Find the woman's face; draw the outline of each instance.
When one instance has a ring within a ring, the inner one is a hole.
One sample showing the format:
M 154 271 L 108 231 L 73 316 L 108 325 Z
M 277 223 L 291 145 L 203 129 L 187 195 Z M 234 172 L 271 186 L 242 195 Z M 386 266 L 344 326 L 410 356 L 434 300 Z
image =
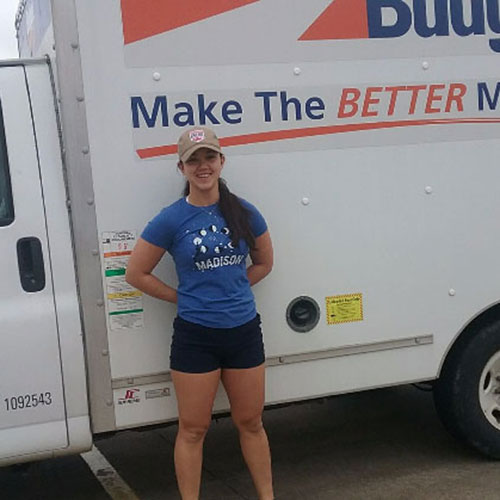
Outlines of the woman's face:
M 218 187 L 218 181 L 226 158 L 221 154 L 208 148 L 201 148 L 196 151 L 184 162 L 179 162 L 179 168 L 185 176 L 190 185 L 190 190 L 209 191 Z

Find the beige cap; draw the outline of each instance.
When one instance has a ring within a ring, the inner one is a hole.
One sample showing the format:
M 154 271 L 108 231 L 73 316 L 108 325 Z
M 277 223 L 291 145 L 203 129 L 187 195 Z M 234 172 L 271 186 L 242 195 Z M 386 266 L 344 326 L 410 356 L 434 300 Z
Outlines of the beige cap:
M 181 135 L 178 141 L 178 153 L 180 161 L 184 162 L 197 150 L 203 148 L 208 148 L 217 152 L 222 153 L 219 141 L 213 130 L 206 127 L 195 127 L 187 130 Z

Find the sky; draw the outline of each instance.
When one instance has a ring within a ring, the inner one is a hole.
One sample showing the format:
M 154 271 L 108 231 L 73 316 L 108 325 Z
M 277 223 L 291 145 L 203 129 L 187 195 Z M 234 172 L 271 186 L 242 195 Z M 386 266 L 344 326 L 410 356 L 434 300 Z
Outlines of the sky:
M 18 57 L 17 48 L 17 41 L 15 35 L 15 30 L 14 26 L 17 9 L 20 0 L 0 0 L 0 59 L 14 58 Z

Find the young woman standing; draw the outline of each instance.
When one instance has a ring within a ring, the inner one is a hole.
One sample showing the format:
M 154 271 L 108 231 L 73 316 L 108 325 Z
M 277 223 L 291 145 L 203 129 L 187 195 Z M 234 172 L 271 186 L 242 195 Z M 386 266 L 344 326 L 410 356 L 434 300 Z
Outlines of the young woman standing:
M 273 498 L 270 449 L 261 418 L 264 404 L 264 351 L 259 317 L 250 287 L 264 278 L 272 270 L 273 254 L 271 239 L 264 219 L 254 206 L 230 192 L 220 177 L 225 159 L 214 131 L 198 126 L 183 133 L 178 141 L 179 169 L 187 180 L 184 197 L 162 210 L 145 228 L 130 258 L 126 276 L 129 283 L 148 295 L 177 304 L 178 314 L 175 320 L 170 359 L 171 372 L 179 409 L 179 425 L 174 454 L 178 484 L 183 500 L 199 499 L 203 442 L 211 420 L 212 407 L 218 386 L 221 380 L 230 401 L 232 418 L 239 432 L 241 447 L 260 499 L 268 500 Z M 179 282 L 177 290 L 159 280 L 152 272 L 166 251 L 173 255 Z M 246 267 L 246 255 L 250 255 L 251 265 Z

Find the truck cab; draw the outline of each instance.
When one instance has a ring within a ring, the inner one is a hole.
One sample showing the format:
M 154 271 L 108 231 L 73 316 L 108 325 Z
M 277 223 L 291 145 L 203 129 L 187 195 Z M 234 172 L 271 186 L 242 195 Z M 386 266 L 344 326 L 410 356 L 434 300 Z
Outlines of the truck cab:
M 0 463 L 52 456 L 60 452 L 75 452 L 89 447 L 91 442 L 83 351 L 82 332 L 75 275 L 70 225 L 53 90 L 51 86 L 50 68 L 46 60 L 31 60 L 0 63 L 0 255 L 0 365 L 2 369 L 0 384 Z

